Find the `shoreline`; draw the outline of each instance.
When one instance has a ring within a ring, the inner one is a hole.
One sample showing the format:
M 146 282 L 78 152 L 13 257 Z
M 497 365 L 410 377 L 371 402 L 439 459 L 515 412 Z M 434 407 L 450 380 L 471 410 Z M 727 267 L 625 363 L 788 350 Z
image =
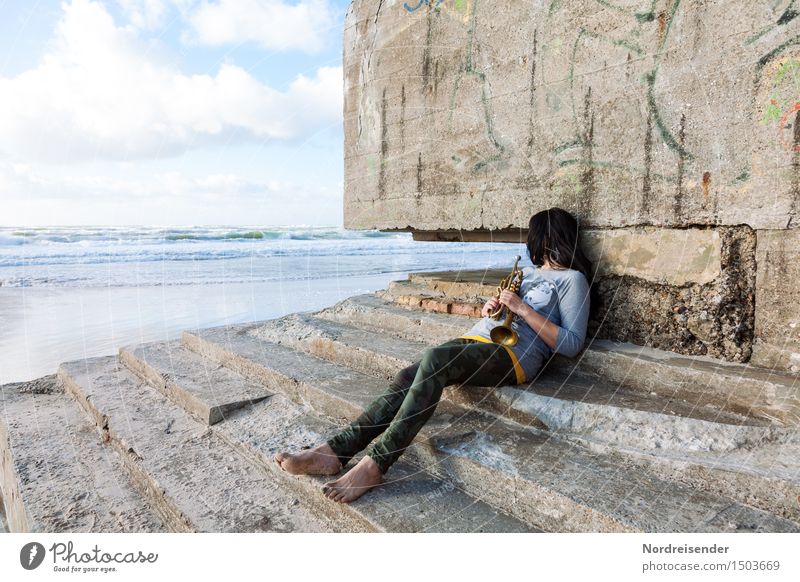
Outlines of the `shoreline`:
M 116 354 L 119 347 L 132 344 L 177 339 L 185 329 L 197 329 L 272 319 L 295 312 L 322 309 L 348 297 L 385 288 L 390 281 L 405 278 L 407 271 L 364 276 L 258 282 L 206 283 L 166 286 L 118 287 L 24 287 L 0 289 L 0 321 L 4 322 L 0 340 L 0 384 L 28 381 L 55 372 L 61 363 L 84 358 Z

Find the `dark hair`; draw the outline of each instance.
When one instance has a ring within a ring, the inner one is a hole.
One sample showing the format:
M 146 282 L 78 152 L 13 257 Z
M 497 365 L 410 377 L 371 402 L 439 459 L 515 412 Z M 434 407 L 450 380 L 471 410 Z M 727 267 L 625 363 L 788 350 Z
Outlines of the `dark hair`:
M 533 215 L 530 220 L 527 238 L 527 248 L 530 260 L 534 265 L 541 266 L 547 261 L 551 264 L 580 271 L 585 277 L 590 287 L 590 303 L 596 305 L 595 297 L 596 291 L 593 284 L 594 272 L 592 263 L 585 255 L 579 243 L 579 222 L 568 212 L 556 206 L 539 212 Z

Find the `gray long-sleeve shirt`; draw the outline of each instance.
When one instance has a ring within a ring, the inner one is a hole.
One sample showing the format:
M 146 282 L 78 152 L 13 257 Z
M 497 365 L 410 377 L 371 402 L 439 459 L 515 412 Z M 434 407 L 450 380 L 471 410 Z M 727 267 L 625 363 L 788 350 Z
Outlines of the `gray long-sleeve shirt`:
M 533 266 L 522 268 L 523 278 L 519 293 L 523 301 L 559 327 L 555 349 L 550 348 L 521 317 L 514 315 L 510 326 L 519 336 L 516 346 L 506 348 L 514 361 L 518 384 L 533 378 L 543 364 L 554 352 L 570 357 L 576 356 L 583 348 L 586 336 L 589 313 L 589 285 L 583 274 L 576 270 L 543 269 Z M 481 341 L 490 341 L 490 330 L 503 322 L 485 316 L 467 332 L 460 337 L 471 338 Z

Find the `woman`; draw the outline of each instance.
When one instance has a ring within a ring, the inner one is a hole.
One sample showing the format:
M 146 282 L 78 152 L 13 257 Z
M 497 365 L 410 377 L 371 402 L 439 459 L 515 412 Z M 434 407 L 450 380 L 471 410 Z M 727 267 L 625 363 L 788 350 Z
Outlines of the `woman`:
M 402 453 L 435 410 L 445 386 L 456 384 L 495 386 L 523 383 L 533 379 L 544 362 L 556 352 L 573 358 L 583 349 L 589 316 L 591 264 L 578 245 L 578 222 L 567 212 L 557 207 L 534 214 L 529 223 L 527 250 L 534 267 L 525 267 L 519 294 L 504 290 L 498 298 L 491 298 L 482 308 L 483 318 L 465 334 L 438 346 L 426 349 L 421 360 L 400 371 L 387 391 L 371 403 L 358 418 L 326 442 L 312 449 L 295 454 L 279 453 L 274 458 L 281 468 L 292 474 L 333 475 L 339 473 L 352 457 L 376 439 L 362 459 L 342 477 L 325 485 L 322 492 L 336 502 L 351 502 L 382 482 L 384 474 Z M 488 317 L 501 303 L 515 314 L 511 326 L 519 336 L 517 344 L 510 348 L 490 341 L 490 330 L 503 322 Z

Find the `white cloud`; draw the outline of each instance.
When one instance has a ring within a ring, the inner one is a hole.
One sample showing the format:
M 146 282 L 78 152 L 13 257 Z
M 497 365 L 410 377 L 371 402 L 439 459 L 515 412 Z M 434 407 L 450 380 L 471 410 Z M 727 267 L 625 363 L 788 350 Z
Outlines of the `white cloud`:
M 222 172 L 193 176 L 180 171 L 172 170 L 149 174 L 145 172 L 131 176 L 125 167 L 108 168 L 102 173 L 87 174 L 67 169 L 55 173 L 30 164 L 0 162 L 0 195 L 4 202 L 16 199 L 30 200 L 60 198 L 79 198 L 85 202 L 94 198 L 116 198 L 120 194 L 129 199 L 141 201 L 151 197 L 160 197 L 196 199 L 200 198 L 225 202 L 237 197 L 267 196 L 275 201 L 285 201 L 312 198 L 321 194 L 340 198 L 341 182 L 336 187 L 297 183 L 278 179 L 249 180 L 235 174 Z
M 215 75 L 188 75 L 149 56 L 146 45 L 132 28 L 118 27 L 103 5 L 87 0 L 76 0 L 62 6 L 64 12 L 49 50 L 37 67 L 12 78 L 0 78 L 0 151 L 17 159 L 56 162 L 103 159 L 117 160 L 167 157 L 207 145 L 266 139 L 297 140 L 324 127 L 340 123 L 342 113 L 342 67 L 320 67 L 312 78 L 300 75 L 282 92 L 265 85 L 237 65 L 223 64 Z
M 192 175 L 178 171 L 166 171 L 150 174 L 144 171 L 132 176 L 127 165 L 116 165 L 102 173 L 90 175 L 80 173 L 79 168 L 64 166 L 54 173 L 51 169 L 22 164 L 0 162 L 0 224 L 15 226 L 53 224 L 272 224 L 285 223 L 342 224 L 342 185 L 312 185 L 272 179 L 248 180 L 231 173 L 219 173 Z
M 169 0 L 117 0 L 117 2 L 130 21 L 132 25 L 138 28 L 149 29 L 159 28 L 162 25 L 169 10 Z
M 327 0 L 302 0 L 294 4 L 278 0 L 221 0 L 215 3 L 204 2 L 187 16 L 192 29 L 190 38 L 200 43 L 214 46 L 252 42 L 271 50 L 299 50 L 309 53 L 316 53 L 323 49 L 335 22 L 334 11 Z

